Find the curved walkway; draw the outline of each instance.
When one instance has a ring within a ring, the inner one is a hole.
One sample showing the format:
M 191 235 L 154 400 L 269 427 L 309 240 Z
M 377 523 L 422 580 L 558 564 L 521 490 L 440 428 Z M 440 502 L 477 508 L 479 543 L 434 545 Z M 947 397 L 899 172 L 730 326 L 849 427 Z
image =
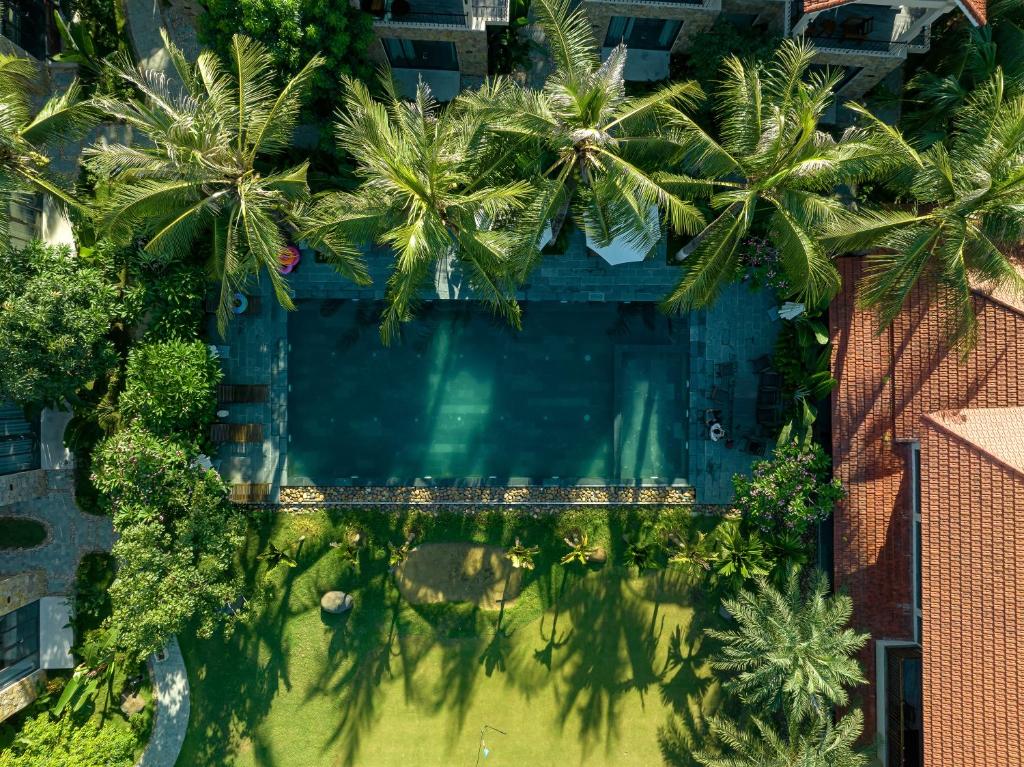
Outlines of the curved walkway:
M 44 525 L 48 531 L 45 543 L 31 549 L 0 551 L 0 575 L 11 575 L 27 570 L 40 570 L 46 573 L 49 593 L 54 594 L 72 594 L 79 561 L 87 552 L 109 552 L 115 539 L 111 519 L 83 513 L 75 504 L 73 488 L 73 476 L 71 471 L 46 471 L 46 494 L 2 506 L 2 515 L 32 519 Z
M 164 0 L 122 0 L 128 35 L 138 63 L 144 68 L 162 72 L 168 76 L 175 77 L 169 57 L 164 49 L 160 29 L 166 29 L 170 38 L 185 54 L 189 60 L 194 60 L 200 51 L 192 13 L 177 2 L 166 4 Z
M 176 636 L 170 638 L 163 653 L 163 660 L 155 655 L 151 656 L 148 663 L 156 702 L 156 712 L 153 727 L 148 744 L 136 767 L 174 767 L 184 742 L 190 715 L 190 696 L 187 672 Z

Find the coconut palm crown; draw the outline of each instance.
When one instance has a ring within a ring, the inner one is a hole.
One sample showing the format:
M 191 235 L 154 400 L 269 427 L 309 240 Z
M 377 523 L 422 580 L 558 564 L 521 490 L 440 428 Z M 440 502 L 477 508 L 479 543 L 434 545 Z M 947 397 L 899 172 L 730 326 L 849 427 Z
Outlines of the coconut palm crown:
M 506 154 L 493 134 L 487 132 L 480 115 L 466 109 L 460 100 L 442 110 L 425 84 L 419 82 L 414 101 L 403 101 L 397 94 L 389 72 L 382 73 L 383 101 L 375 100 L 361 81 L 344 77 L 343 107 L 337 121 L 337 143 L 355 160 L 360 184 L 356 192 L 331 192 L 317 199 L 305 237 L 337 263 L 346 263 L 359 257 L 362 247 L 376 243 L 394 252 L 393 269 L 387 285 L 381 328 L 382 341 L 390 344 L 402 324 L 413 317 L 419 294 L 433 275 L 449 281 L 451 269 L 461 270 L 474 292 L 517 328 L 521 312 L 514 296 L 515 277 L 520 271 L 521 240 L 511 229 L 511 216 L 523 207 L 531 189 L 528 183 L 500 176 Z
M 839 253 L 874 248 L 860 290 L 861 303 L 878 309 L 881 327 L 886 327 L 897 317 L 918 281 L 925 280 L 932 284 L 938 305 L 944 313 L 950 339 L 965 353 L 976 343 L 977 324 L 972 297 L 972 286 L 981 283 L 1020 294 L 1024 293 L 1024 278 L 1007 253 L 1024 239 L 1024 95 L 1009 95 L 1001 70 L 991 80 L 974 92 L 955 116 L 948 139 L 921 152 L 896 129 L 887 125 L 861 106 L 849 105 L 865 118 L 874 137 L 899 164 L 884 180 L 897 197 L 897 205 L 887 208 L 864 209 L 842 217 L 829 228 L 827 243 Z
M 284 87 L 276 87 L 273 59 L 263 45 L 241 35 L 233 37 L 227 63 L 205 50 L 192 65 L 164 34 L 164 42 L 180 83 L 156 72 L 132 66 L 126 57 L 112 63 L 113 74 L 139 94 L 131 98 L 100 97 L 98 104 L 107 113 L 144 136 L 145 142 L 97 145 L 87 150 L 89 167 L 114 186 L 102 212 L 102 224 L 115 239 L 127 240 L 143 232 L 147 251 L 168 261 L 188 258 L 197 242 L 209 242 L 209 273 L 221 283 L 218 320 L 222 333 L 229 319 L 232 296 L 252 277 L 265 271 L 282 306 L 294 308 L 277 260 L 293 229 L 296 207 L 308 198 L 307 162 L 279 172 L 262 170 L 262 162 L 283 152 L 290 144 L 304 92 L 322 59 L 314 57 Z M 367 280 L 364 267 L 353 258 L 343 264 L 348 276 L 361 283 Z
M 674 127 L 683 120 L 682 108 L 692 107 L 704 96 L 697 84 L 689 81 L 670 84 L 640 98 L 626 96 L 624 74 L 626 47 L 619 44 L 603 63 L 588 18 L 580 7 L 570 11 L 570 0 L 537 0 L 533 5 L 555 67 L 540 90 L 521 86 L 504 79 L 487 84 L 468 100 L 488 116 L 491 127 L 527 156 L 536 157 L 539 191 L 530 210 L 524 235 L 537 245 L 550 225 L 556 234 L 570 208 L 579 226 L 601 247 L 616 241 L 639 245 L 660 239 L 660 218 L 651 211 L 658 208 L 678 231 L 696 231 L 704 223 L 700 213 L 692 204 L 672 194 L 654 180 L 652 174 L 673 152 Z
M 798 570 L 793 567 L 783 590 L 778 590 L 762 578 L 754 591 L 742 590 L 736 598 L 724 600 L 723 604 L 736 620 L 737 628 L 729 630 L 705 630 L 709 636 L 722 642 L 723 648 L 712 660 L 713 669 L 734 673 L 725 686 L 749 705 L 795 718 L 826 718 L 832 706 L 844 706 L 849 701 L 846 688 L 865 682 L 855 655 L 866 643 L 868 636 L 847 627 L 852 614 L 852 600 L 846 595 L 829 596 L 828 578 L 822 573 L 817 572 L 806 593 L 801 589 Z
M 48 169 L 49 161 L 46 151 L 50 145 L 85 133 L 95 122 L 96 114 L 90 104 L 82 100 L 80 85 L 76 80 L 62 93 L 50 98 L 34 116 L 31 107 L 31 93 L 36 88 L 40 72 L 37 64 L 23 57 L 0 54 L 0 239 L 6 242 L 9 230 L 10 205 L 21 194 L 42 193 L 62 207 L 71 207 L 85 212 L 66 188 Z
M 854 710 L 833 723 L 830 718 L 811 720 L 805 723 L 791 722 L 786 732 L 780 732 L 768 721 L 751 716 L 747 728 L 723 717 L 711 717 L 710 722 L 711 733 L 721 747 L 716 751 L 702 749 L 693 754 L 696 761 L 705 767 L 866 767 L 869 759 L 855 748 L 863 729 L 863 716 L 860 710 Z
M 835 187 L 870 175 L 884 163 L 884 154 L 859 131 L 850 128 L 837 139 L 817 127 L 831 105 L 838 74 L 809 70 L 815 52 L 809 44 L 786 40 L 768 63 L 745 62 L 734 56 L 726 59 L 716 93 L 715 113 L 720 129 L 720 141 L 693 121 L 687 121 L 681 132 L 681 173 L 660 176 L 662 183 L 690 199 L 705 199 L 716 216 L 687 247 L 684 277 L 663 304 L 668 311 L 690 310 L 708 305 L 736 275 L 739 264 L 739 245 L 753 227 L 762 227 L 779 252 L 782 267 L 795 296 L 813 305 L 825 301 L 838 290 L 840 277 L 832 261 L 815 234 L 842 212 L 842 204 L 833 197 Z

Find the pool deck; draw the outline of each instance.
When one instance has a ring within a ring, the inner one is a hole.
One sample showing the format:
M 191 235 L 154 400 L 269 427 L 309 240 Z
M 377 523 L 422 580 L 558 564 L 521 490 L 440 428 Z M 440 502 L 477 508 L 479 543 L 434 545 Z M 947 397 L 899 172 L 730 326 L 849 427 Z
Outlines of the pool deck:
M 771 316 L 774 298 L 762 292 L 753 293 L 741 284 L 729 287 L 710 310 L 693 313 L 690 318 L 689 431 L 689 488 L 630 488 L 627 494 L 596 492 L 596 488 L 571 489 L 559 496 L 567 502 L 668 503 L 693 502 L 704 504 L 727 504 L 732 498 L 731 479 L 733 473 L 748 471 L 755 456 L 743 450 L 746 431 L 753 432 L 757 379 L 749 361 L 772 351 L 778 321 Z M 288 313 L 277 304 L 265 279 L 251 286 L 250 294 L 262 296 L 260 311 L 237 318 L 222 342 L 225 383 L 270 385 L 270 399 L 266 404 L 229 405 L 227 422 L 262 422 L 266 439 L 262 444 L 223 445 L 217 456 L 218 468 L 229 484 L 269 484 L 268 502 L 290 503 L 344 501 L 376 503 L 390 494 L 399 502 L 469 502 L 479 497 L 485 502 L 531 502 L 531 492 L 518 488 L 515 494 L 488 493 L 472 488 L 370 491 L 356 488 L 343 498 L 334 491 L 318 494 L 314 488 L 290 489 L 287 481 Z M 565 254 L 546 256 L 517 295 L 522 301 L 655 302 L 663 298 L 679 279 L 679 269 L 666 263 L 664 239 L 655 254 L 645 262 L 612 266 L 586 251 L 581 235 L 575 231 Z M 372 285 L 358 287 L 337 274 L 331 266 L 306 258 L 289 281 L 296 300 L 325 299 L 380 300 L 383 296 L 391 258 L 380 252 L 367 258 Z M 423 290 L 423 299 L 473 300 L 472 291 L 462 285 L 457 268 L 439 274 L 432 289 Z M 713 403 L 739 439 L 714 443 L 708 439 L 702 415 Z M 718 364 L 736 363 L 731 402 L 711 402 Z M 552 503 L 551 488 L 536 488 L 537 503 Z

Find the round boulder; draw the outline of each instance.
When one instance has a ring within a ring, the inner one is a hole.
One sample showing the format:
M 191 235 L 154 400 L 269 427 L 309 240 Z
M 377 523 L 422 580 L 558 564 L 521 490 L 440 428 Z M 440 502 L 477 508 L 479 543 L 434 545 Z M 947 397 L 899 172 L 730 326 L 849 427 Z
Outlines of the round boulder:
M 325 593 L 320 600 L 321 607 L 324 612 L 335 614 L 340 614 L 349 611 L 353 605 L 353 599 L 351 595 L 341 591 L 331 591 Z

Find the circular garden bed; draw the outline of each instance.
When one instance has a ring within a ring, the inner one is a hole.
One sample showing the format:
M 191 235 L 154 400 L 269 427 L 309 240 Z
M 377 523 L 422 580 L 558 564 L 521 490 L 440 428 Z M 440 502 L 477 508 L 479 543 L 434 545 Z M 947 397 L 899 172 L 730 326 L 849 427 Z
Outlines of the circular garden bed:
M 16 517 L 6 517 L 0 516 L 0 550 L 23 549 L 33 548 L 43 543 L 47 537 L 47 531 L 44 525 L 31 519 Z

